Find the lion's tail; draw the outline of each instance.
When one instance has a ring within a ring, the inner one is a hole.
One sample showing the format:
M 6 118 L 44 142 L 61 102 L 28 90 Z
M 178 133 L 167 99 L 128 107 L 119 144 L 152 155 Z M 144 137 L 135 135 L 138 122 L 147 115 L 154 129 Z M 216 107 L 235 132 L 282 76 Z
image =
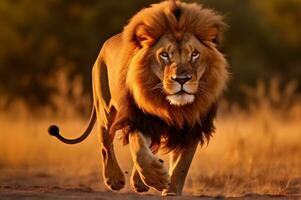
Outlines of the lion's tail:
M 81 142 L 87 138 L 90 134 L 96 121 L 96 111 L 94 105 L 93 108 L 90 119 L 88 126 L 84 132 L 80 137 L 73 139 L 68 139 L 62 136 L 60 133 L 58 126 L 54 125 L 51 125 L 48 130 L 48 133 L 52 136 L 54 136 L 64 143 L 69 144 L 76 144 Z

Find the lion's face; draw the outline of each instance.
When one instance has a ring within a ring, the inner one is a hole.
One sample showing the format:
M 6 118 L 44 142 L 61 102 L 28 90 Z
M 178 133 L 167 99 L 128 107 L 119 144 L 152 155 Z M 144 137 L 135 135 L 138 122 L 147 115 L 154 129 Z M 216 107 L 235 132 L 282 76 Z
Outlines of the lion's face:
M 198 92 L 199 82 L 203 75 L 206 69 L 206 48 L 196 37 L 189 33 L 186 33 L 183 37 L 181 41 L 177 41 L 172 34 L 165 34 L 152 48 L 153 58 L 154 62 L 152 62 L 151 71 L 153 73 L 158 77 L 160 81 L 157 85 L 158 89 L 162 89 L 166 97 L 166 99 L 171 105 L 180 106 L 190 104 L 194 102 L 196 93 Z
M 134 49 L 129 61 L 126 74 L 126 85 L 135 102 L 136 106 L 144 112 L 160 118 L 169 124 L 181 127 L 186 123 L 192 126 L 200 120 L 207 113 L 209 108 L 216 102 L 222 93 L 226 85 L 228 78 L 227 62 L 224 56 L 218 49 L 225 26 L 221 17 L 211 10 L 202 8 L 196 4 L 189 4 L 181 3 L 181 14 L 177 17 L 173 12 L 169 12 L 164 8 L 169 5 L 167 4 L 159 4 L 164 7 L 154 7 L 154 12 L 142 12 L 133 18 L 130 24 L 125 28 L 126 32 L 124 37 Z

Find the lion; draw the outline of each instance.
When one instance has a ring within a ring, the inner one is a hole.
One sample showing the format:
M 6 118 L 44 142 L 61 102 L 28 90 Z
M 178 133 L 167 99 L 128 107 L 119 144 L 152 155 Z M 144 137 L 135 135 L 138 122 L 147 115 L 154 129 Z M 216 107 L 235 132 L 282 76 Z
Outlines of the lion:
M 225 57 L 220 51 L 220 45 L 224 31 L 227 26 L 222 17 L 213 10 L 205 8 L 200 4 L 177 1 L 164 1 L 143 9 L 133 16 L 122 32 L 110 38 L 104 43 L 92 70 L 93 98 L 93 110 L 87 130 L 78 139 L 67 139 L 60 135 L 57 125 L 49 127 L 49 133 L 65 143 L 73 144 L 83 141 L 89 134 L 97 120 L 97 131 L 100 136 L 104 183 L 112 190 L 121 190 L 125 184 L 125 177 L 117 162 L 114 151 L 113 142 L 116 131 L 121 131 L 123 142 L 129 146 L 134 165 L 132 172 L 130 183 L 135 192 L 146 192 L 151 188 L 161 191 L 163 196 L 172 195 L 181 195 L 187 174 L 198 145 L 208 141 L 215 129 L 214 120 L 219 100 L 226 87 L 229 75 L 228 68 L 228 63 Z M 160 147 L 170 154 L 170 167 L 168 171 L 162 159 L 156 156 Z

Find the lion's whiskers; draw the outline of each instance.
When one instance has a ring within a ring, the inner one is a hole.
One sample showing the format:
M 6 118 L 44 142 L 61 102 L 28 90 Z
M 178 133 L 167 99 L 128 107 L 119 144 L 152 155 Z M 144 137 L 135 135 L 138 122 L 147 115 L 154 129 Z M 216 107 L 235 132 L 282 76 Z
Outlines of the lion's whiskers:
M 152 89 L 153 90 L 161 89 L 162 91 L 163 87 L 163 83 L 159 83 L 155 85 Z
M 155 85 L 151 90 L 159 90 L 160 93 L 158 94 L 163 95 L 165 94 L 164 91 L 163 87 L 163 83 L 159 83 Z

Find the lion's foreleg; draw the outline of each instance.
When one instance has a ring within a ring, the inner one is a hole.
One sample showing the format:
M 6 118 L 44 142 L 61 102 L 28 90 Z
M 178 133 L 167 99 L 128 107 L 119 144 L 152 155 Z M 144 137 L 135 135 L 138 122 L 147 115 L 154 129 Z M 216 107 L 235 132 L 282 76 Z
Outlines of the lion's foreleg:
M 170 168 L 169 173 L 171 177 L 171 183 L 168 188 L 168 189 L 163 190 L 162 195 L 164 196 L 168 196 L 181 195 L 187 174 L 198 145 L 199 141 L 196 141 L 187 146 L 188 147 L 180 151 L 175 151 L 171 152 L 170 157 Z
M 149 187 L 145 184 L 144 183 L 142 180 L 138 171 L 136 168 L 136 166 L 133 166 L 132 175 L 131 173 L 130 183 L 132 190 L 136 191 L 137 192 L 147 192 L 149 189 Z
M 167 169 L 165 167 L 162 160 L 155 156 L 152 152 L 149 146 L 150 146 L 151 142 L 151 138 L 144 136 L 140 131 L 135 131 L 129 134 L 129 142 L 132 158 L 134 162 L 134 166 L 137 170 L 143 183 L 150 187 L 152 187 L 160 191 L 168 187 L 170 180 Z

